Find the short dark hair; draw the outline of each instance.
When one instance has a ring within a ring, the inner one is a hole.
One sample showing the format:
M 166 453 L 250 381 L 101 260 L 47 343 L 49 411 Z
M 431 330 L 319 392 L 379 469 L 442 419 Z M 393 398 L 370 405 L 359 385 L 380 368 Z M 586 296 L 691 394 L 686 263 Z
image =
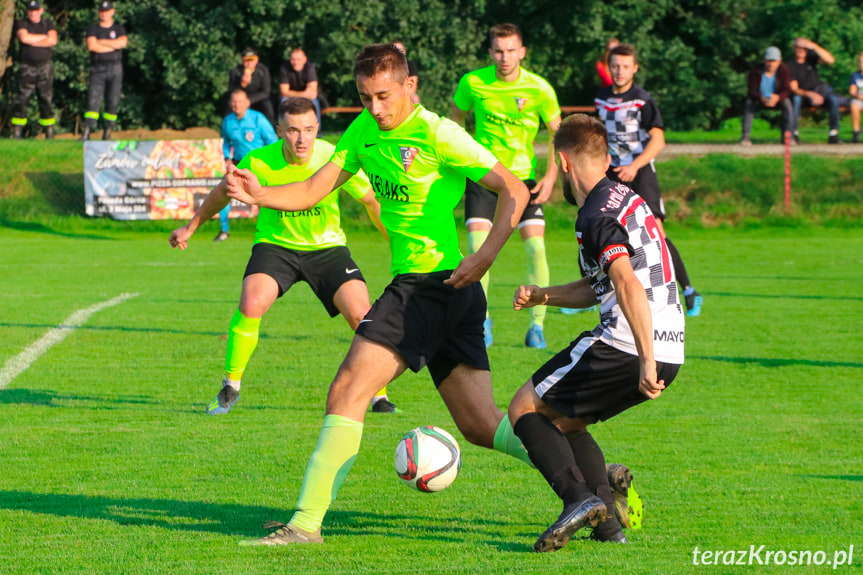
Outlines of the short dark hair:
M 493 43 L 495 38 L 505 38 L 513 36 L 518 36 L 519 41 L 523 41 L 522 33 L 516 24 L 509 23 L 501 23 L 491 27 L 488 34 L 489 44 Z
M 281 119 L 288 115 L 301 115 L 310 112 L 316 113 L 316 109 L 312 100 L 304 97 L 291 97 L 286 99 L 279 105 L 278 112 L 279 118 Z
M 361 52 L 357 54 L 353 72 L 355 78 L 361 76 L 370 78 L 382 73 L 389 73 L 392 79 L 397 82 L 404 82 L 408 75 L 408 65 L 405 55 L 392 44 L 372 44 L 364 47 Z
M 636 48 L 631 44 L 620 44 L 612 49 L 609 54 L 609 62 L 611 57 L 616 55 L 621 56 L 629 56 L 633 57 L 635 63 L 638 64 L 637 52 Z
M 555 133 L 553 141 L 555 149 L 574 155 L 587 155 L 591 157 L 605 157 L 608 153 L 608 137 L 606 128 L 602 122 L 595 118 L 584 114 L 574 114 L 564 119 Z

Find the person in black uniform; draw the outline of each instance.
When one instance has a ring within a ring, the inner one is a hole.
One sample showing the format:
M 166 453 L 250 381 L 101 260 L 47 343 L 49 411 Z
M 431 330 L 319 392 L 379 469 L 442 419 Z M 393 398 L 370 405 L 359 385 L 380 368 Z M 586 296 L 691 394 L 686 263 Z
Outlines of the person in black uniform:
M 52 47 L 57 44 L 57 32 L 52 19 L 42 17 L 44 9 L 38 0 L 29 0 L 26 5 L 27 17 L 16 22 L 14 35 L 20 42 L 20 59 L 18 79 L 19 91 L 12 117 L 13 137 L 19 140 L 23 135 L 23 130 L 27 123 L 27 106 L 35 89 L 38 95 L 40 119 L 39 123 L 48 139 L 53 138 L 55 119 L 52 108 L 53 82 Z
M 232 94 L 236 89 L 243 89 L 248 96 L 252 109 L 263 114 L 271 124 L 275 124 L 275 114 L 270 97 L 271 93 L 271 77 L 269 69 L 259 61 L 259 56 L 254 49 L 247 47 L 241 52 L 242 63 L 229 72 L 229 86 L 228 93 Z
M 676 247 L 666 235 L 664 228 L 665 212 L 654 164 L 654 159 L 665 146 L 663 121 L 658 107 L 649 93 L 633 81 L 638 69 L 636 48 L 629 44 L 620 44 L 610 52 L 609 61 L 613 84 L 599 90 L 595 99 L 595 104 L 599 118 L 603 121 L 608 132 L 609 150 L 611 165 L 608 171 L 608 178 L 625 184 L 644 198 L 657 221 L 657 227 L 668 245 L 677 278 L 682 289 L 688 316 L 699 316 L 704 300 L 691 284 L 685 265 Z
M 122 64 L 122 51 L 127 45 L 128 40 L 125 28 L 121 25 L 114 22 L 114 6 L 110 0 L 102 0 L 99 4 L 99 22 L 88 27 L 86 34 L 87 47 L 90 53 L 91 64 L 88 91 L 88 104 L 84 124 L 82 140 L 89 140 L 90 133 L 95 127 L 99 117 L 99 110 L 104 98 L 106 108 L 102 114 L 103 122 L 103 140 L 111 140 L 111 132 L 116 122 L 121 92 L 123 71 Z

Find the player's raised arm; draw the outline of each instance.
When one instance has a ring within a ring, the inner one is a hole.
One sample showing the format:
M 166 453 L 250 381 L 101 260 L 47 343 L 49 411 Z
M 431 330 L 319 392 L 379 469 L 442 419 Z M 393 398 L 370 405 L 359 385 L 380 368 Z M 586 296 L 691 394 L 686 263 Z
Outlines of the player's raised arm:
M 186 249 L 188 241 L 202 223 L 207 221 L 212 218 L 217 214 L 229 203 L 230 199 L 227 194 L 228 186 L 226 179 L 224 177 L 208 194 L 199 208 L 189 222 L 185 225 L 174 230 L 170 235 L 169 242 L 173 248 Z
M 489 268 L 518 223 L 530 197 L 526 185 L 499 162 L 477 183 L 498 194 L 497 205 L 493 225 L 486 240 L 476 252 L 463 259 L 450 278 L 444 282 L 459 288 L 480 280 Z
M 257 177 L 249 170 L 230 167 L 227 176 L 228 196 L 250 205 L 256 205 L 284 211 L 298 211 L 310 209 L 335 189 L 347 182 L 354 174 L 341 168 L 333 162 L 328 162 L 305 181 L 269 187 L 261 185 Z

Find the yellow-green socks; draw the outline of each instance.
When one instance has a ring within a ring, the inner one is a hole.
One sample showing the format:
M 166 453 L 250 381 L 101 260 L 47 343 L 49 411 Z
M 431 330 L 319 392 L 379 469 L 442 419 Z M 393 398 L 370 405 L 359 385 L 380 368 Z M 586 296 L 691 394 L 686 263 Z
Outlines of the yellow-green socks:
M 229 329 L 226 358 L 226 372 L 228 380 L 235 382 L 239 382 L 251 356 L 255 349 L 258 341 L 261 318 L 247 318 L 238 309 L 232 318 Z
M 475 253 L 485 241 L 489 234 L 489 231 L 469 231 L 467 235 L 468 237 L 468 246 L 469 254 Z M 488 301 L 488 292 L 490 280 L 490 272 L 486 272 L 480 281 L 482 287 Z
M 319 528 L 328 509 L 345 479 L 358 453 L 363 429 L 362 423 L 337 415 L 327 415 L 324 420 L 317 446 L 309 461 L 295 513 L 289 523 L 307 532 L 314 532 Z
M 505 414 L 500 423 L 495 433 L 493 441 L 493 449 L 521 460 L 530 466 L 534 467 L 533 463 L 531 462 L 527 451 L 524 447 L 520 439 L 516 436 L 510 423 L 507 415 Z
M 541 287 L 549 287 L 549 270 L 546 255 L 546 250 L 543 236 L 533 236 L 524 240 L 524 244 L 527 258 L 527 282 Z M 531 323 L 536 325 L 543 326 L 546 313 L 546 306 L 542 305 L 530 308 L 531 316 Z

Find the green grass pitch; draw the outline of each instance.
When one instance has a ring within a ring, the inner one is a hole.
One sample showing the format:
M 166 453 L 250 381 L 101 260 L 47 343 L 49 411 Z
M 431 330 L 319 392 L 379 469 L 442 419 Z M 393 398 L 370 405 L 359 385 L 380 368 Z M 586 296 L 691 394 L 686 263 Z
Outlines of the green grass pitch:
M 330 319 L 305 285 L 296 286 L 264 319 L 259 346 L 246 374 L 241 400 L 228 417 L 208 417 L 203 412 L 221 380 L 227 327 L 237 301 L 252 234 L 242 229 L 227 242 L 214 245 L 215 224 L 207 225 L 184 253 L 169 249 L 166 233 L 139 233 L 100 228 L 60 233 L 48 226 L 0 232 L 0 368 L 73 313 L 126 292 L 140 295 L 97 313 L 0 390 L 0 573 L 321 573 L 827 573 L 831 566 L 693 566 L 693 550 L 746 550 L 752 545 L 774 550 L 835 552 L 856 546 L 852 566 L 839 566 L 838 572 L 858 571 L 863 563 L 863 475 L 861 443 L 863 358 L 863 247 L 860 230 L 826 229 L 670 230 L 705 301 L 703 315 L 687 321 L 687 361 L 673 385 L 660 397 L 593 429 L 609 460 L 630 465 L 646 504 L 645 528 L 629 534 L 631 546 L 613 546 L 577 540 L 555 554 L 533 555 L 531 543 L 560 512 L 558 502 L 539 474 L 513 459 L 466 444 L 454 426 L 426 373 L 404 375 L 389 389 L 402 414 L 368 414 L 360 455 L 324 523 L 325 545 L 288 548 L 240 548 L 239 540 L 260 536 L 263 520 L 290 518 L 308 457 L 315 446 L 328 384 L 351 340 L 344 320 Z M 496 400 L 501 407 L 540 364 L 597 320 L 591 313 L 570 317 L 550 308 L 546 322 L 547 351 L 522 347 L 529 316 L 509 309 L 513 290 L 525 273 L 521 242 L 512 238 L 493 269 L 490 303 L 496 341 L 490 352 Z M 439 425 L 460 439 L 464 463 L 458 480 L 446 491 L 426 496 L 404 487 L 393 472 L 393 449 L 404 431 L 425 424 Z M 388 282 L 388 250 L 374 232 L 349 232 L 350 245 L 375 297 Z M 551 227 L 547 235 L 553 283 L 577 278 L 577 254 L 570 230 Z

